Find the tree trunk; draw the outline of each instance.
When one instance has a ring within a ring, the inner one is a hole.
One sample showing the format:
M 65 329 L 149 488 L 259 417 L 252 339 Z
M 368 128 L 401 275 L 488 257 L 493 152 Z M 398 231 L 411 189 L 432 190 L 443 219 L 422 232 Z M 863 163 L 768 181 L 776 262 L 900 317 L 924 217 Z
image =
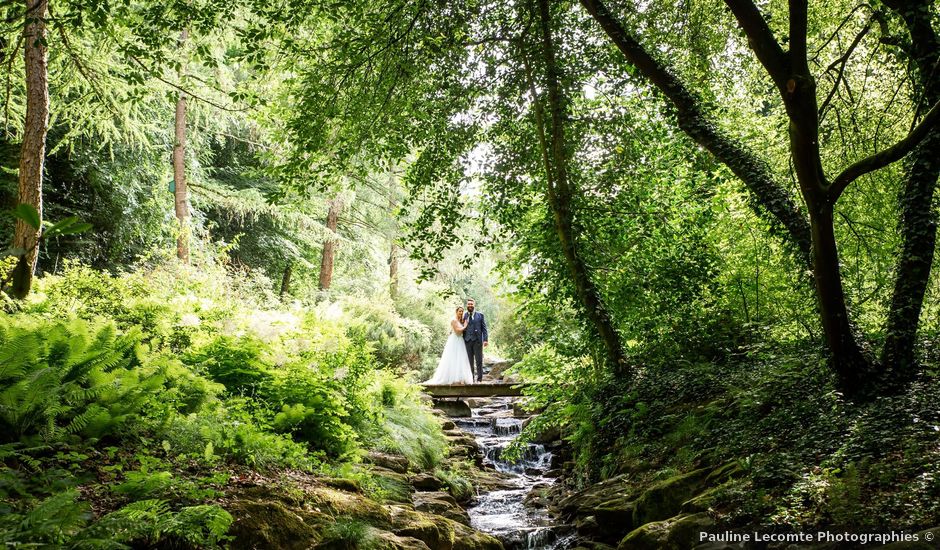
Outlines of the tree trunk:
M 393 300 L 397 298 L 399 294 L 399 279 L 398 281 L 400 247 L 396 243 L 398 232 L 397 221 L 395 217 L 395 213 L 397 208 L 397 181 L 394 174 L 389 178 L 389 194 L 388 205 L 393 225 L 392 230 L 388 263 L 389 267 L 389 292 L 390 296 Z
M 885 382 L 897 386 L 911 379 L 916 372 L 915 343 L 924 297 L 928 283 L 935 252 L 937 221 L 933 205 L 934 193 L 940 171 L 940 130 L 934 129 L 911 154 L 906 165 L 906 182 L 900 197 L 901 219 L 899 225 L 902 240 L 901 247 L 895 270 L 895 281 L 891 304 L 885 326 L 886 339 L 880 359 L 888 372 Z M 919 86 L 921 107 L 928 108 L 940 99 L 940 70 L 936 56 L 940 43 L 931 23 L 930 2 L 921 2 L 916 6 L 889 0 L 886 5 L 902 17 L 911 37 L 910 53 L 914 63 L 915 73 L 914 82 Z
M 848 396 L 858 395 L 871 380 L 871 362 L 863 352 L 848 314 L 842 282 L 837 245 L 834 232 L 833 208 L 830 204 L 811 209 L 810 217 L 813 234 L 813 249 L 814 265 L 813 272 L 822 326 L 827 345 L 830 351 L 833 370 L 836 374 L 839 388 Z
M 762 18 L 757 21 L 749 19 L 746 11 L 734 12 L 745 29 L 761 39 L 751 41 L 757 55 L 780 90 L 789 121 L 790 152 L 799 186 L 810 212 L 813 249 L 813 273 L 822 327 L 839 387 L 847 397 L 866 393 L 866 386 L 873 382 L 873 364 L 863 351 L 859 338 L 849 317 L 842 280 L 837 244 L 834 231 L 834 204 L 837 199 L 829 191 L 829 185 L 821 162 L 819 132 L 819 115 L 815 81 L 809 69 L 806 54 L 806 35 L 807 7 L 804 1 L 794 0 L 790 4 L 790 49 L 785 56 L 770 33 L 764 35 L 758 25 L 765 25 Z
M 331 287 L 333 272 L 336 241 L 336 232 L 338 224 L 338 219 L 343 206 L 341 199 L 337 197 L 330 201 L 326 222 L 326 226 L 331 234 L 325 240 L 323 246 L 319 279 L 319 290 L 327 290 Z
M 283 300 L 289 293 L 292 274 L 292 262 L 288 261 L 284 269 L 281 282 L 280 289 L 280 296 Z
M 399 296 L 399 282 L 398 278 L 399 266 L 399 255 L 400 249 L 394 241 L 390 244 L 389 265 L 389 289 L 390 295 L 393 300 Z
M 609 362 L 618 375 L 631 375 L 619 334 L 604 303 L 577 248 L 578 231 L 574 221 L 572 206 L 573 195 L 568 170 L 568 164 L 571 154 L 570 145 L 565 137 L 566 101 L 561 89 L 552 36 L 550 7 L 547 0 L 539 0 L 538 6 L 541 30 L 541 48 L 546 73 L 545 77 L 550 115 L 550 144 L 545 137 L 545 123 L 534 85 L 530 86 L 538 125 L 541 148 L 546 167 L 547 193 L 553 216 L 556 233 L 578 297 L 584 312 L 597 332 L 603 344 Z
M 42 182 L 46 140 L 49 118 L 49 106 L 46 31 L 45 19 L 47 11 L 47 0 L 26 0 L 26 23 L 24 29 L 24 51 L 26 82 L 26 111 L 19 163 L 18 186 L 18 203 L 32 205 L 42 218 Z M 14 247 L 27 251 L 19 259 L 13 274 L 12 291 L 13 297 L 22 298 L 29 293 L 38 258 L 38 231 L 22 220 L 18 219 L 15 226 Z
M 176 105 L 175 116 L 175 135 L 173 155 L 173 168 L 175 189 L 174 194 L 175 212 L 179 225 L 179 234 L 177 240 L 177 258 L 185 263 L 189 263 L 189 242 L 190 236 L 188 198 L 188 192 L 185 169 L 186 135 L 186 121 L 187 99 L 186 94 L 180 91 Z M 184 29 L 181 34 L 179 42 L 182 49 L 188 37 L 188 31 Z

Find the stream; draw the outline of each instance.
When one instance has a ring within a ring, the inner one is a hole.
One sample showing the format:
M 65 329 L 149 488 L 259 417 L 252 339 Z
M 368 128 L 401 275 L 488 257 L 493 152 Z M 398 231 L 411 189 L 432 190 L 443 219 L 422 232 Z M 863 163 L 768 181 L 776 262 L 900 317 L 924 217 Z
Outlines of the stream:
M 544 550 L 560 550 L 570 547 L 574 536 L 560 536 L 550 517 L 542 510 L 527 507 L 524 503 L 525 497 L 534 487 L 551 485 L 555 480 L 544 476 L 552 464 L 552 454 L 541 444 L 528 444 L 522 460 L 512 464 L 502 459 L 502 452 L 520 433 L 524 419 L 514 417 L 512 408 L 513 398 L 499 397 L 485 400 L 485 405 L 471 409 L 472 417 L 452 419 L 458 426 L 476 439 L 484 455 L 484 464 L 509 475 L 516 488 L 491 491 L 480 495 L 474 505 L 468 509 L 472 527 L 501 539 L 507 550 L 521 549 Z

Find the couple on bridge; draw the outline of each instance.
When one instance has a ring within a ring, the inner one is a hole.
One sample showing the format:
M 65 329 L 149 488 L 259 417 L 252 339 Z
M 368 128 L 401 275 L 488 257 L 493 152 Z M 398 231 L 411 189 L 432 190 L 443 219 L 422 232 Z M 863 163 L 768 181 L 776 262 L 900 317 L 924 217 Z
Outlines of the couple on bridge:
M 476 383 L 482 382 L 483 372 L 483 348 L 488 345 L 488 334 L 486 322 L 483 314 L 475 310 L 475 302 L 472 298 L 466 301 L 466 311 L 461 307 L 457 307 L 454 318 L 450 321 L 451 330 L 447 340 L 437 368 L 433 376 L 424 384 L 435 385 L 471 384 L 474 380 L 473 373 L 473 365 L 476 364 Z

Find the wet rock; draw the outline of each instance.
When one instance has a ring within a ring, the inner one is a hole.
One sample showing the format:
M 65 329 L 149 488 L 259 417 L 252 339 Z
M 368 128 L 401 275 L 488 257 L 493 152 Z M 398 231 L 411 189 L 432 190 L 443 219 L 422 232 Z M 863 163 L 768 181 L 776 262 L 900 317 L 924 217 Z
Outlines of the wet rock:
M 694 547 L 699 540 L 699 533 L 714 527 L 714 521 L 706 513 L 697 513 L 698 514 L 676 516 L 664 520 L 647 523 L 634 530 L 624 537 L 618 546 L 616 550 L 645 550 L 653 548 L 665 550 L 683 550 Z
M 442 423 L 441 428 L 445 431 L 452 430 L 456 429 L 456 425 L 453 421 L 447 420 L 446 420 Z
M 449 417 L 458 418 L 463 418 L 470 417 L 472 413 L 470 408 L 465 401 L 459 399 L 455 400 L 449 400 L 441 399 L 434 401 L 435 407 L 440 410 Z
M 430 474 L 417 474 L 411 477 L 411 486 L 420 491 L 438 491 L 443 485 L 440 480 Z
M 410 466 L 409 460 L 403 456 L 384 453 L 376 451 L 369 451 L 363 458 L 364 462 L 399 473 L 406 473 Z
M 487 406 L 491 403 L 491 399 L 487 398 L 472 398 L 472 397 L 465 400 L 468 406 L 472 409 L 476 409 Z

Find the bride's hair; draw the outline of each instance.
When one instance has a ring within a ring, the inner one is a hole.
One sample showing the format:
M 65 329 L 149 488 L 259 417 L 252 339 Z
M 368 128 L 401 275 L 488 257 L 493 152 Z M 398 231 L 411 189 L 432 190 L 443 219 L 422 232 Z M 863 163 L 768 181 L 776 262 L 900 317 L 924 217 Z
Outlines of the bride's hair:
M 458 315 L 459 317 L 459 312 L 462 312 L 464 308 L 460 306 L 456 308 L 455 313 L 455 319 Z

